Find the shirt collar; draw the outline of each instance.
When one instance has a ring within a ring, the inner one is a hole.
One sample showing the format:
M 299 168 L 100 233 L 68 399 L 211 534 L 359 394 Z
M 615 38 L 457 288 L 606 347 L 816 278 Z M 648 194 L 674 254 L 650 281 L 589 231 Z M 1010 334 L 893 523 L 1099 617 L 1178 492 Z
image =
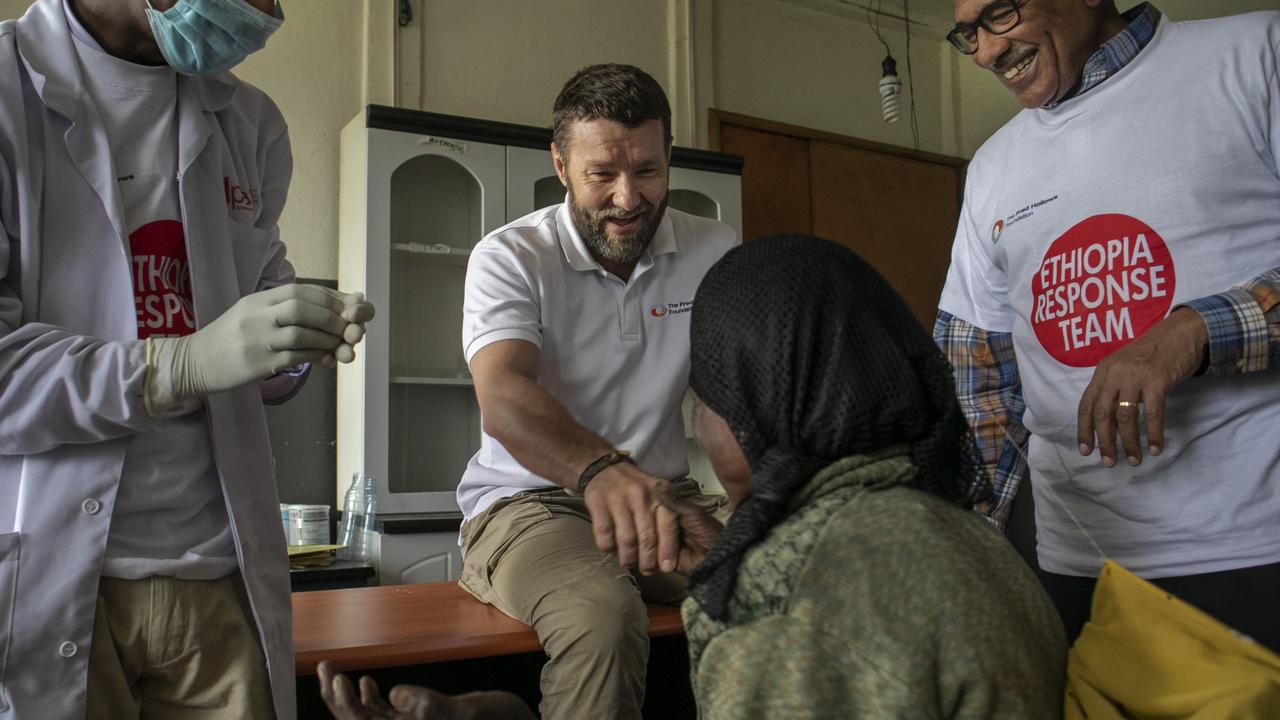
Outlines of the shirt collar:
M 606 272 L 590 252 L 573 222 L 568 196 L 557 211 L 557 224 L 561 230 L 559 237 L 561 248 L 571 268 L 577 271 L 590 271 Z M 670 217 L 671 211 L 668 207 L 647 250 L 642 255 L 636 267 L 637 271 L 652 265 L 653 259 L 660 255 L 678 252 Z M 639 273 L 634 271 L 633 276 Z
M 1053 107 L 1061 102 L 1085 93 L 1117 73 L 1131 62 L 1153 38 L 1162 14 L 1151 2 L 1145 2 L 1123 13 L 1123 17 L 1128 23 L 1124 29 L 1091 55 L 1085 65 L 1078 88 L 1059 101 L 1045 107 Z

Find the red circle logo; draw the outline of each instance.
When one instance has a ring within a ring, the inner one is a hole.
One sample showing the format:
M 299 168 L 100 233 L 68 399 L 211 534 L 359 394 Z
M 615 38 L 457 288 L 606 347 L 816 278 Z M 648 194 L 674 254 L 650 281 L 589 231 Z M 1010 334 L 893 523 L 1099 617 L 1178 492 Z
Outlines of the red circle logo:
M 1057 361 L 1070 367 L 1090 367 L 1139 336 L 1166 316 L 1174 294 L 1176 273 L 1166 242 L 1149 226 L 1136 218 L 1119 214 L 1103 214 L 1087 218 L 1053 241 L 1032 281 L 1032 327 L 1043 348 Z

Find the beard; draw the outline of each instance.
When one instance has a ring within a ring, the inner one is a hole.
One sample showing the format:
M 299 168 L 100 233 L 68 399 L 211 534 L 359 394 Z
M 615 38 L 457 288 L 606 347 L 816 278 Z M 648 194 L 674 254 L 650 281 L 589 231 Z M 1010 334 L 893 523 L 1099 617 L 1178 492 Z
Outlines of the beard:
M 634 263 L 650 245 L 667 207 L 667 197 L 665 193 L 660 204 L 655 206 L 645 201 L 633 210 L 626 211 L 616 208 L 593 210 L 578 204 L 571 183 L 568 189 L 571 216 L 575 226 L 586 245 L 595 256 L 611 262 L 622 263 Z M 640 228 L 629 234 L 611 234 L 607 228 L 607 222 L 611 219 L 632 218 L 638 216 L 648 216 Z

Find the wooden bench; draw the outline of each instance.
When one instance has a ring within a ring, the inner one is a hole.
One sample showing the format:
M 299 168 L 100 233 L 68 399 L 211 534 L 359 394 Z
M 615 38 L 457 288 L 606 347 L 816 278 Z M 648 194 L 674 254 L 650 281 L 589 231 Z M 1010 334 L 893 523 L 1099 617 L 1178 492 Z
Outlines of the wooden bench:
M 318 662 L 327 658 L 343 671 L 367 670 L 467 660 L 541 651 L 541 647 L 533 629 L 478 601 L 454 583 L 425 584 L 336 589 L 292 594 L 295 668 L 298 676 L 314 675 Z M 679 607 L 649 604 L 650 637 L 681 635 L 683 630 Z

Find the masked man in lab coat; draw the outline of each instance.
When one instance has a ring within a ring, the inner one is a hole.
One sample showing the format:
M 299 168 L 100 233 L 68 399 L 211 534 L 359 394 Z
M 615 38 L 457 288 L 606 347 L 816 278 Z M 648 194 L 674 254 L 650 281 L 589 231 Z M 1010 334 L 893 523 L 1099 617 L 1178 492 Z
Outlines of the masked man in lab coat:
M 284 121 L 270 98 L 225 72 L 263 45 L 284 17 L 273 0 L 37 0 L 21 19 L 0 24 L 0 462 L 0 718 L 138 717 L 201 718 L 293 717 L 294 711 L 289 584 L 262 403 L 288 396 L 300 384 L 308 363 L 350 359 L 373 309 L 359 297 L 295 283 L 277 227 L 291 174 L 291 152 Z

